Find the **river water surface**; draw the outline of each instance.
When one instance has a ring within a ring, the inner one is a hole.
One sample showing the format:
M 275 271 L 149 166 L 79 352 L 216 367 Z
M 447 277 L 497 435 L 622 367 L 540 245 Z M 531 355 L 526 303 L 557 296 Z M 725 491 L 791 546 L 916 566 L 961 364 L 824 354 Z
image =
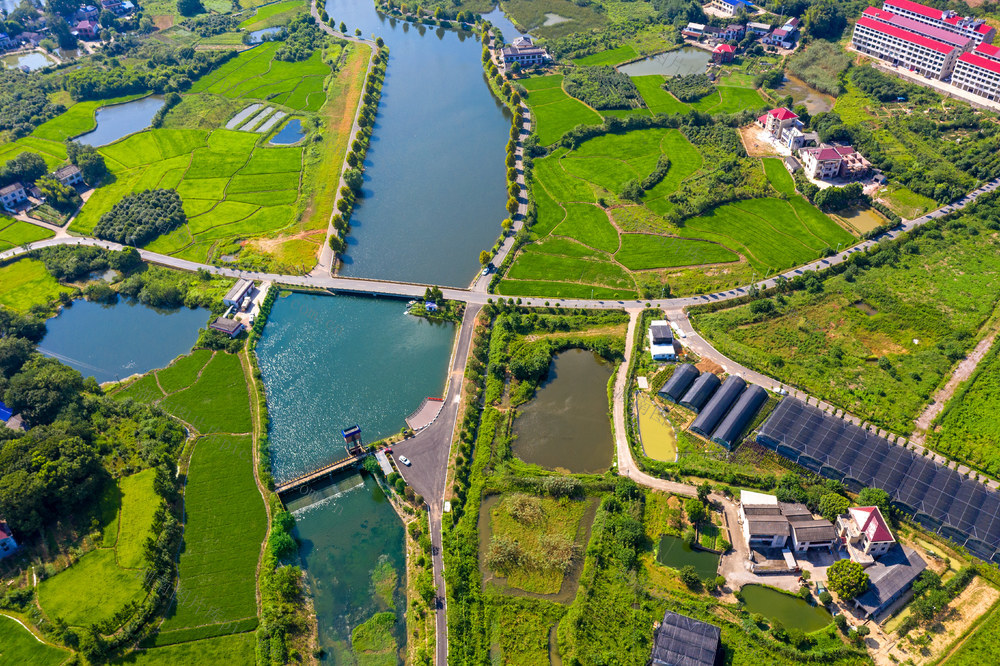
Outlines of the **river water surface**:
M 365 163 L 364 197 L 355 208 L 342 274 L 454 286 L 467 286 L 477 273 L 479 252 L 492 246 L 501 231 L 501 221 L 507 217 L 504 148 L 509 136 L 511 118 L 490 92 L 484 80 L 480 58 L 482 44 L 470 33 L 412 24 L 379 16 L 371 0 L 329 0 L 325 6 L 330 16 L 367 36 L 382 36 L 390 49 L 390 60 L 371 143 Z

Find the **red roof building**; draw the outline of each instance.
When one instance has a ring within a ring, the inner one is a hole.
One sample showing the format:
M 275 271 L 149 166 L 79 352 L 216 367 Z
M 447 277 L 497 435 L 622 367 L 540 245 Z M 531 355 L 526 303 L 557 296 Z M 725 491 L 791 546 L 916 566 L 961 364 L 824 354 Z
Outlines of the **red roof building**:
M 976 52 L 970 53 L 963 53 L 959 58 L 953 73 L 951 83 L 962 90 L 993 101 L 1000 101 L 1000 60 L 980 55 Z
M 927 77 L 942 80 L 950 76 L 963 49 L 954 44 L 941 41 L 903 28 L 886 21 L 884 11 L 877 19 L 872 15 L 864 15 L 856 21 L 851 43 L 859 52 L 876 57 L 897 66 L 901 66 Z
M 725 63 L 732 62 L 735 54 L 735 48 L 728 44 L 722 43 L 714 47 L 712 54 L 712 61 L 718 63 Z
M 874 506 L 850 508 L 847 513 L 837 518 L 837 526 L 838 534 L 854 560 L 866 563 L 871 563 L 873 559 L 887 552 L 896 541 L 888 527 L 878 507 Z
M 982 57 L 994 60 L 1000 61 L 1000 47 L 989 44 L 980 44 L 974 49 L 973 53 Z
M 982 19 L 971 17 L 961 17 L 955 11 L 937 9 L 909 0 L 884 0 L 882 9 L 898 15 L 972 39 L 977 44 L 984 42 L 991 43 L 995 35 L 995 30 Z

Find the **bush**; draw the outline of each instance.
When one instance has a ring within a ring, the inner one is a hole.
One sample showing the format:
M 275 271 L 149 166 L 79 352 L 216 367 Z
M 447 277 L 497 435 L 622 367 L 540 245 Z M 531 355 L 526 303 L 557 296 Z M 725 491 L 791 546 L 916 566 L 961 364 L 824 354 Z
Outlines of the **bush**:
M 702 583 L 695 569 L 692 565 L 688 565 L 680 569 L 679 576 L 682 582 L 691 590 L 697 590 L 701 588 Z
M 691 75 L 668 77 L 662 87 L 671 93 L 681 101 L 688 103 L 695 102 L 713 92 L 714 88 L 706 74 L 689 74 Z
M 819 594 L 819 602 L 825 606 L 829 606 L 833 599 L 831 594 L 825 590 Z
M 861 594 L 867 589 L 869 582 L 868 575 L 859 563 L 849 560 L 839 560 L 827 569 L 828 587 L 844 601 L 849 601 Z
M 181 200 L 175 189 L 155 189 L 126 195 L 106 213 L 102 215 L 94 231 L 97 237 L 128 245 L 140 246 L 159 235 L 167 233 L 187 221 L 183 210 Z
M 567 93 L 597 110 L 618 109 L 635 109 L 645 107 L 642 98 L 630 77 L 609 66 L 585 67 L 576 68 L 564 78 L 564 87 Z

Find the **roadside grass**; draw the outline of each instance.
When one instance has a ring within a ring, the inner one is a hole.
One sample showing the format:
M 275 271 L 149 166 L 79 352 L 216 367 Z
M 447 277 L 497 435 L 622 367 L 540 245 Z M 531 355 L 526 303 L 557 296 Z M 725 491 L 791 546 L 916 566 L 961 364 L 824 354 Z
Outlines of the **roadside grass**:
M 882 199 L 894 212 L 906 219 L 913 219 L 919 217 L 932 210 L 937 208 L 938 204 L 928 197 L 915 193 L 902 185 L 892 184 L 878 193 L 878 198 Z
M 119 528 L 116 548 L 118 566 L 127 569 L 142 569 L 145 564 L 144 548 L 146 540 L 151 534 L 150 527 L 157 509 L 161 506 L 162 500 L 154 489 L 155 469 L 148 469 L 136 474 L 125 477 L 119 480 L 121 492 L 121 510 L 118 522 Z
M 61 286 L 38 259 L 22 258 L 6 265 L 0 266 L 0 304 L 18 312 L 26 312 L 36 305 L 48 305 L 57 299 L 61 293 L 71 293 L 71 288 Z
M 54 666 L 66 660 L 70 653 L 63 649 L 42 642 L 28 630 L 11 617 L 0 615 L 0 643 L 3 647 L 0 653 L 4 662 L 12 664 L 29 664 L 33 666 Z
M 235 631 L 239 620 L 256 620 L 256 569 L 261 546 L 266 530 L 266 512 L 254 480 L 251 436 L 210 435 L 201 438 L 196 442 L 188 471 L 185 495 L 185 518 L 184 543 L 179 562 L 179 581 L 176 606 L 169 611 L 157 637 L 158 644 L 171 643 L 171 634 L 190 636 L 190 629 L 207 625 L 223 625 L 222 630 Z M 249 414 L 249 402 L 236 402 L 231 409 Z
M 573 63 L 579 66 L 617 65 L 638 58 L 640 54 L 628 43 L 617 48 L 597 53 L 573 60 Z
M 493 507 L 490 517 L 491 538 L 505 537 L 519 544 L 529 564 L 514 567 L 505 574 L 508 585 L 534 594 L 553 594 L 559 592 L 564 576 L 564 569 L 552 565 L 553 559 L 551 552 L 553 542 L 575 542 L 581 520 L 587 507 L 587 501 L 558 500 L 548 497 L 535 497 L 517 494 L 506 495 Z M 514 503 L 526 503 L 539 513 L 537 522 L 527 522 L 517 517 Z
M 542 145 L 549 145 L 555 143 L 568 131 L 580 124 L 598 124 L 602 122 L 600 114 L 565 93 L 562 89 L 562 75 L 550 75 L 519 81 L 529 92 L 527 99 L 536 125 L 535 131 Z
M 219 352 L 205 366 L 200 378 L 193 384 L 166 397 L 159 403 L 162 408 L 193 426 L 201 433 L 249 433 L 252 427 L 249 409 L 249 396 L 240 360 L 237 355 Z
M 762 161 L 764 170 L 768 180 L 774 189 L 780 193 L 790 196 L 795 195 L 795 184 L 793 179 L 780 158 L 764 158 Z
M 26 244 L 53 237 L 54 232 L 42 227 L 26 222 L 5 217 L 0 214 L 0 252 Z
M 995 661 L 998 641 L 1000 641 L 1000 612 L 997 612 L 997 606 L 994 606 L 985 618 L 954 652 L 947 654 L 945 660 L 949 666 L 977 666 Z
M 632 289 L 620 289 L 565 282 L 555 282 L 540 280 L 503 279 L 497 289 L 498 294 L 510 296 L 549 297 L 552 302 L 557 302 L 561 298 L 590 298 L 623 300 L 636 298 L 636 291 Z
M 142 666 L 203 666 L 207 664 L 251 664 L 256 662 L 255 652 L 256 640 L 254 633 L 250 632 L 199 640 L 132 652 L 127 656 L 111 663 L 118 664 L 136 664 Z
M 512 280 L 534 280 L 543 279 L 547 276 L 558 277 L 565 282 L 632 290 L 633 283 L 626 271 L 613 263 L 596 259 L 543 254 L 530 247 L 521 253 L 508 275 Z
M 853 283 L 841 275 L 824 280 L 822 293 L 795 292 L 770 316 L 756 317 L 746 305 L 692 317 L 701 332 L 723 354 L 855 414 L 896 434 L 910 434 L 916 417 L 943 380 L 950 375 L 954 359 L 961 358 L 975 342 L 975 334 L 993 314 L 1000 289 L 999 243 L 975 217 L 962 220 L 967 225 L 919 236 L 913 241 L 917 254 L 901 253 L 888 264 L 860 271 Z M 955 444 L 955 456 L 972 454 Z
M 110 619 L 127 604 L 141 600 L 145 594 L 142 588 L 142 576 L 140 572 L 125 570 L 116 565 L 115 549 L 102 548 L 88 552 L 70 567 L 41 582 L 38 587 L 38 602 L 50 619 L 61 618 L 71 626 L 82 627 Z

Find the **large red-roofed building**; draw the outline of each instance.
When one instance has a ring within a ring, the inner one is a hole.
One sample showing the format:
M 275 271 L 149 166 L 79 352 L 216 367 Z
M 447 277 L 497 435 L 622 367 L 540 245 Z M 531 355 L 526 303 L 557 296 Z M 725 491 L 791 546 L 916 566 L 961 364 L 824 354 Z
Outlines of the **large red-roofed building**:
M 847 548 L 853 559 L 868 561 L 862 563 L 870 563 L 870 558 L 876 558 L 888 552 L 896 542 L 883 517 L 880 510 L 877 506 L 850 508 L 847 513 L 838 517 L 836 526 L 838 534 L 842 542 Z
M 974 52 L 962 54 L 959 58 L 953 74 L 951 83 L 958 88 L 984 98 L 995 101 L 1000 100 L 1000 62 L 995 57 L 985 56 L 978 48 Z
M 884 0 L 883 9 L 889 12 L 972 39 L 976 44 L 983 43 L 991 43 L 995 35 L 995 29 L 990 26 L 982 19 L 971 17 L 961 17 L 955 11 L 937 9 L 909 0 Z
M 897 66 L 902 66 L 929 78 L 943 80 L 950 76 L 963 49 L 954 44 L 938 40 L 898 26 L 886 21 L 885 12 L 878 19 L 867 13 L 856 22 L 852 38 L 852 45 L 862 53 L 876 57 Z

